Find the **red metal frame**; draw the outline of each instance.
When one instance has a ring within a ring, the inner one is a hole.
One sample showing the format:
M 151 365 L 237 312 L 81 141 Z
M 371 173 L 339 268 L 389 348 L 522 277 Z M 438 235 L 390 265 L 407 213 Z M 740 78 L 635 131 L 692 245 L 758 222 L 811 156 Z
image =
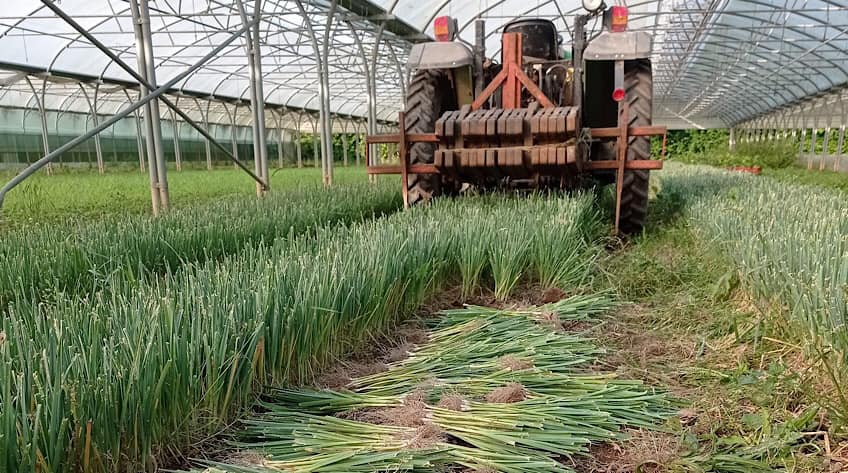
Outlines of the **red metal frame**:
M 502 85 L 502 108 L 507 109 L 521 108 L 521 94 L 522 86 L 536 98 L 542 107 L 551 107 L 555 106 L 536 84 L 523 72 L 522 37 L 521 33 L 505 33 L 503 37 L 502 46 L 503 67 L 501 71 L 474 101 L 471 106 L 472 110 L 479 110 L 486 102 Z
M 666 126 L 648 126 L 628 127 L 629 106 L 626 100 L 618 102 L 618 127 L 589 129 L 592 138 L 613 139 L 617 142 L 615 160 L 577 162 L 578 171 L 616 170 L 615 229 L 618 233 L 621 211 L 621 195 L 625 170 L 657 170 L 662 169 L 666 152 L 667 138 Z M 516 109 L 521 108 L 522 85 L 538 102 L 543 108 L 556 107 L 522 70 L 522 36 L 518 33 L 505 33 L 503 37 L 503 69 L 474 101 L 471 106 L 472 111 L 482 107 L 498 88 L 502 88 L 502 104 L 504 109 Z M 413 143 L 439 143 L 441 139 L 434 133 L 406 133 L 405 113 L 401 112 L 398 119 L 399 133 L 370 136 L 366 137 L 366 145 L 397 143 L 400 163 L 396 166 L 371 166 L 370 146 L 366 146 L 367 173 L 372 175 L 385 174 L 400 174 L 402 182 L 404 206 L 408 207 L 409 174 L 442 174 L 441 170 L 435 165 L 409 164 L 409 146 Z M 630 136 L 657 136 L 663 135 L 662 152 L 659 160 L 627 160 L 627 149 Z M 617 67 L 623 68 L 623 61 L 618 61 Z

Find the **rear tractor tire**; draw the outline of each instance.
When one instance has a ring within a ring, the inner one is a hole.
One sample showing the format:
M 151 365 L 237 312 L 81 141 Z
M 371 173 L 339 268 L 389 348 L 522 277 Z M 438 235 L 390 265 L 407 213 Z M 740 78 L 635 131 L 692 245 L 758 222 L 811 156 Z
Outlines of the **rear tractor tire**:
M 406 106 L 406 133 L 433 133 L 435 129 L 435 124 L 444 112 L 457 109 L 455 96 L 449 70 L 421 70 L 414 75 L 408 88 Z M 409 204 L 413 205 L 428 201 L 442 194 L 450 183 L 442 183 L 442 176 L 435 174 L 409 174 L 408 197 Z M 436 145 L 432 143 L 413 143 L 409 150 L 410 164 L 433 164 Z
M 629 127 L 652 125 L 652 100 L 653 96 L 651 60 L 626 61 L 624 82 L 629 108 Z M 649 189 L 649 170 L 631 170 L 624 173 L 621 197 L 621 209 L 619 227 L 621 234 L 632 235 L 641 232 L 644 227 L 648 211 Z M 630 136 L 628 141 L 627 160 L 641 160 L 650 159 L 651 146 L 649 137 L 636 137 Z

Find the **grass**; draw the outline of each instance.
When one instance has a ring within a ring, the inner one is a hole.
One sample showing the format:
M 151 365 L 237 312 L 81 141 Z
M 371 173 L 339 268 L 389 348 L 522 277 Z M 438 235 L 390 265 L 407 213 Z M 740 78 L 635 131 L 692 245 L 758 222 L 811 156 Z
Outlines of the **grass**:
M 63 471 L 72 467 L 97 471 L 155 469 L 154 459 L 168 457 L 225 426 L 242 407 L 252 403 L 257 385 L 310 381 L 321 367 L 388 329 L 441 287 L 455 280 L 466 239 L 475 237 L 460 230 L 469 215 L 477 215 L 477 228 L 487 228 L 511 220 L 515 236 L 526 243 L 520 248 L 509 244 L 508 251 L 526 251 L 525 265 L 501 267 L 500 275 L 511 280 L 535 277 L 544 262 L 536 260 L 539 233 L 559 231 L 558 221 L 591 217 L 589 197 L 562 199 L 538 197 L 524 199 L 488 198 L 443 203 L 345 227 L 332 226 L 287 240 L 285 244 L 260 244 L 214 262 L 184 265 L 180 271 L 145 284 L 120 285 L 79 298 L 57 298 L 54 304 L 12 304 L 3 318 L 3 340 L 0 346 L 0 444 L 8 446 L 0 460 L 7 470 Z M 492 285 L 492 261 L 485 252 L 481 284 Z M 556 267 L 547 272 L 561 275 Z
M 82 172 L 74 171 L 60 172 L 48 177 L 45 173 L 38 173 L 8 194 L 3 210 L 3 225 L 8 227 L 43 222 L 55 222 L 70 219 L 95 219 L 107 215 L 150 214 L 150 188 L 147 174 L 136 170 L 109 172 L 102 176 L 90 171 Z M 169 176 L 169 186 L 173 208 L 179 209 L 193 206 L 197 204 L 228 197 L 255 195 L 255 183 L 246 173 L 231 167 L 222 167 L 213 171 L 197 170 L 170 171 Z M 271 170 L 272 190 L 285 189 L 305 183 L 321 184 L 321 170 L 311 167 Z M 336 167 L 335 172 L 335 181 L 342 184 L 366 181 L 364 167 Z M 4 182 L 11 178 L 11 173 L 0 174 Z
M 813 185 L 848 192 L 848 174 L 838 172 L 823 170 L 809 170 L 802 167 L 795 166 L 779 169 L 767 169 L 763 171 L 764 175 L 776 180 L 782 181 L 791 184 Z
M 681 412 L 680 421 L 670 423 L 671 434 L 641 434 L 613 449 L 595 452 L 601 465 L 590 465 L 583 472 L 606 471 L 604 465 L 627 465 L 631 468 L 657 468 L 661 471 L 762 472 L 781 470 L 796 472 L 822 471 L 828 461 L 838 462 L 839 429 L 829 421 L 828 410 L 820 408 L 824 391 L 818 391 L 821 375 L 794 342 L 800 332 L 787 332 L 785 309 L 752 296 L 752 286 L 734 253 L 702 231 L 702 225 L 717 225 L 714 220 L 699 223 L 699 218 L 723 218 L 724 213 L 694 213 L 692 195 L 722 195 L 746 177 L 699 168 L 670 167 L 658 176 L 661 189 L 651 211 L 648 230 L 625 249 L 605 256 L 600 263 L 604 277 L 596 279 L 598 289 L 613 288 L 622 300 L 630 301 L 615 317 L 589 334 L 596 335 L 611 352 L 600 365 L 614 368 L 623 376 L 634 377 L 666 387 L 692 404 Z M 744 186 L 751 199 L 758 200 L 761 186 Z M 761 240 L 741 235 L 736 238 L 740 245 Z M 762 211 L 762 203 L 748 203 L 751 212 Z
M 674 179 L 669 179 L 668 192 L 688 195 L 687 212 L 696 230 L 728 255 L 732 255 L 741 280 L 752 296 L 762 304 L 773 305 L 785 312 L 785 317 L 774 322 L 783 324 L 795 343 L 804 346 L 809 357 L 821 365 L 821 372 L 833 385 L 831 412 L 834 419 L 844 424 L 848 411 L 843 375 L 848 357 L 848 334 L 845 330 L 848 307 L 846 289 L 848 285 L 848 241 L 845 237 L 848 223 L 843 193 L 809 186 L 798 186 L 751 176 L 732 176 L 705 169 L 672 170 Z M 709 187 L 715 188 L 712 192 L 691 191 Z

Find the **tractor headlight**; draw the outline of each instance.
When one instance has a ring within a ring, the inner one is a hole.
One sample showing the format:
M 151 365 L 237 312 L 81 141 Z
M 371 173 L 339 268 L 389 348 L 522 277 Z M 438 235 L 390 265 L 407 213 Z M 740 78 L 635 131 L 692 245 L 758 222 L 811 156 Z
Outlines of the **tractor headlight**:
M 603 0 L 582 0 L 582 4 L 584 9 L 590 12 L 595 12 L 601 9 L 604 5 Z

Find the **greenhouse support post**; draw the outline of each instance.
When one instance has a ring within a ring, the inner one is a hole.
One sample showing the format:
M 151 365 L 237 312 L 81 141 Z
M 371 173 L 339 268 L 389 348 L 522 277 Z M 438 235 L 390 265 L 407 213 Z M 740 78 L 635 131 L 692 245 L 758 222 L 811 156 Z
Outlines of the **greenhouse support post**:
M 99 50 L 112 60 L 115 64 L 129 74 L 142 85 L 152 90 L 149 82 L 83 27 L 60 8 L 51 0 L 41 0 L 41 2 Z M 175 104 L 170 101 L 166 96 L 162 95 L 159 99 L 184 121 L 195 129 L 208 141 L 232 160 L 257 183 L 264 185 L 263 181 L 241 162 L 237 159 L 203 127 L 198 124 Z M 243 29 L 234 34 L 225 42 L 225 46 L 241 36 L 245 30 Z M 250 23 L 259 22 L 258 17 Z M 142 172 L 144 170 L 143 161 L 141 161 Z M 217 53 L 224 48 L 216 48 Z M 202 61 L 207 63 L 209 58 Z
M 152 128 L 156 163 L 156 167 L 161 209 L 167 211 L 170 207 L 170 200 L 167 176 L 167 165 L 164 151 L 159 103 L 158 99 L 154 98 L 148 104 L 150 127 Z M 137 20 L 142 33 L 142 45 L 144 49 L 145 73 L 141 75 L 146 78 L 152 90 L 157 87 L 155 61 L 148 0 L 131 0 L 131 4 L 137 1 L 140 15 Z
M 148 101 L 143 105 L 144 111 L 143 118 L 144 122 L 148 172 L 151 194 L 152 213 L 158 216 L 163 206 L 162 195 L 159 189 L 159 182 L 158 161 L 156 157 L 156 148 L 152 121 L 151 116 L 153 112 Z M 147 63 L 145 57 L 147 52 L 144 46 L 144 33 L 141 24 L 138 0 L 130 0 L 129 4 L 132 12 L 136 44 L 136 52 L 138 69 L 146 84 L 151 84 L 147 75 Z M 140 86 L 141 94 L 147 96 L 150 90 L 146 85 Z
M 213 48 L 198 61 L 179 74 L 169 80 L 162 86 L 141 98 L 138 102 L 132 104 L 125 110 L 113 116 L 88 132 L 73 139 L 36 161 L 14 177 L 0 189 L 0 207 L 1 209 L 7 193 L 40 169 L 48 164 L 58 157 L 120 121 L 148 103 L 152 99 L 159 97 L 192 74 L 220 53 L 245 32 L 249 28 L 241 28 Z

